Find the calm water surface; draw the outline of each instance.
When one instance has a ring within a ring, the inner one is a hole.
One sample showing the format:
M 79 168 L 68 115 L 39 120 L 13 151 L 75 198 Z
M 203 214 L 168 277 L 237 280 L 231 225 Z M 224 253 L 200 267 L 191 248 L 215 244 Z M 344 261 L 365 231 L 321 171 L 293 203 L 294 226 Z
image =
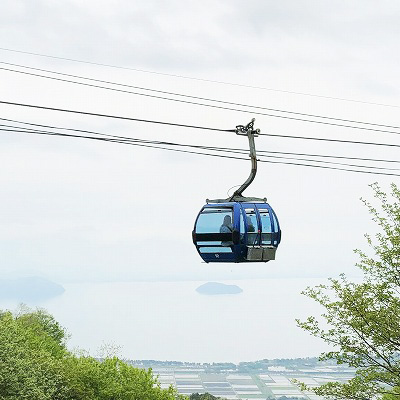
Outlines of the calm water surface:
M 78 347 L 88 350 L 95 356 L 103 343 L 121 346 L 120 355 L 132 359 L 147 359 L 207 362 L 228 361 L 234 362 L 267 358 L 288 358 L 314 356 L 327 349 L 323 343 L 297 328 L 295 318 L 303 319 L 310 315 L 317 315 L 322 311 L 319 307 L 300 293 L 306 286 L 321 283 L 320 279 L 270 279 L 266 280 L 246 280 L 223 282 L 238 285 L 243 289 L 243 293 L 235 295 L 200 295 L 194 290 L 205 281 L 77 284 L 64 285 L 66 290 L 63 295 L 35 305 L 46 308 L 71 333 L 70 348 Z M 10 304 L 1 304 L 2 308 L 14 306 Z

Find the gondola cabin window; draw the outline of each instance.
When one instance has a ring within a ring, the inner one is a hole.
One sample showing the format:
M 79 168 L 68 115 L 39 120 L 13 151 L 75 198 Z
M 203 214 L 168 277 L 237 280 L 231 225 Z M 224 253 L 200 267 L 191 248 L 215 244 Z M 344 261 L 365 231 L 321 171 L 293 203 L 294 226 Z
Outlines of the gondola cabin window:
M 258 224 L 257 216 L 254 208 L 247 208 L 245 209 L 247 228 L 247 243 L 248 245 L 252 245 L 256 244 L 259 229 Z
M 233 230 L 233 208 L 205 208 L 199 215 L 196 225 L 196 234 L 209 233 L 231 233 Z M 198 246 L 209 246 L 207 247 L 200 247 L 200 253 L 228 252 L 232 252 L 232 250 L 229 246 L 234 243 L 215 240 L 217 241 L 198 242 Z M 210 246 L 219 246 L 217 247 L 208 247 Z
M 260 210 L 260 216 L 262 228 L 261 238 L 263 246 L 264 245 L 271 245 L 271 236 L 272 238 L 271 231 L 272 233 L 271 226 L 271 222 L 270 215 L 268 211 L 269 210 Z
M 275 213 L 272 213 L 273 221 L 273 226 L 274 224 L 272 231 L 273 232 L 277 234 L 279 233 L 279 237 L 280 235 L 280 229 L 279 224 L 276 217 Z M 274 240 L 273 243 L 274 246 L 278 246 L 279 244 L 280 243 L 276 240 Z M 277 236 L 278 235 L 274 235 L 275 239 Z

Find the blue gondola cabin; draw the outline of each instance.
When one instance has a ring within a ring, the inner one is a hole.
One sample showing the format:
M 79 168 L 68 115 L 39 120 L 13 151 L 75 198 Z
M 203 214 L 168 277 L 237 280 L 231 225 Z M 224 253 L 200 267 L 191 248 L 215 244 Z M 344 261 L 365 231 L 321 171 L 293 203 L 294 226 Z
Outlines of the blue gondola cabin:
M 213 262 L 266 262 L 275 259 L 275 253 L 281 239 L 281 232 L 278 220 L 274 211 L 268 203 L 246 202 L 227 202 L 223 203 L 205 204 L 197 217 L 192 235 L 194 243 L 200 256 L 206 263 Z

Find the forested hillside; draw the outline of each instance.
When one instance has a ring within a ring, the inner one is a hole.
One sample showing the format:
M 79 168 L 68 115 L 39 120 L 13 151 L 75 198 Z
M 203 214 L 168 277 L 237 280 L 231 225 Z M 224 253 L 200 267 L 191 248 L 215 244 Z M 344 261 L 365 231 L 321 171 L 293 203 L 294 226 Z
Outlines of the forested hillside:
M 187 398 L 178 394 L 172 387 L 168 389 L 162 389 L 150 370 L 134 368 L 116 357 L 106 359 L 101 362 L 92 357 L 83 355 L 76 355 L 67 350 L 65 342 L 67 337 L 65 331 L 53 317 L 43 310 L 34 311 L 26 310 L 14 314 L 8 311 L 0 313 L 0 400 L 108 400 L 112 399 L 125 400 L 183 400 Z

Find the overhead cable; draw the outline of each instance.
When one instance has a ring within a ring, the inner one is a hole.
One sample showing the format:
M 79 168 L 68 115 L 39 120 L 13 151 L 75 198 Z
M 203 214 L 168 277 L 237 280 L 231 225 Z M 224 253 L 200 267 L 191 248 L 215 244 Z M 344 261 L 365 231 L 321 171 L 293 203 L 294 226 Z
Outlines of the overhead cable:
M 396 163 L 400 163 L 400 160 L 379 159 L 375 158 L 356 157 L 350 156 L 346 156 L 334 155 L 306 153 L 287 152 L 271 151 L 257 150 L 257 152 L 280 154 L 288 155 L 303 156 L 314 157 L 323 158 L 344 159 L 349 160 L 368 161 L 375 162 Z
M 225 148 L 212 146 L 196 145 L 159 141 L 139 139 L 135 138 L 112 135 L 91 131 L 70 128 L 50 127 L 52 126 L 39 125 L 39 126 L 82 133 L 86 133 L 95 135 L 99 135 L 104 138 L 120 143 L 130 143 L 128 142 L 137 143 L 155 144 L 159 145 L 174 146 L 197 149 L 213 151 L 217 152 L 230 153 L 244 155 L 248 155 L 248 150 L 244 149 L 230 148 Z M 337 165 L 351 167 L 356 167 L 368 169 L 383 170 L 390 170 L 399 171 L 399 168 L 394 168 L 353 164 L 332 161 L 318 160 L 306 158 L 293 157 L 280 155 L 271 155 L 266 151 L 259 150 L 258 153 L 263 153 L 262 156 L 267 158 L 303 161 L 324 164 Z M 12 132 L 21 132 L 22 130 L 27 133 L 40 133 L 45 134 L 58 133 L 53 131 L 45 131 L 37 129 L 28 128 L 12 125 L 0 124 L 0 130 Z M 83 137 L 81 135 L 75 137 Z
M 400 129 L 400 126 L 396 126 L 370 122 L 361 121 L 321 115 L 271 108 L 248 104 L 232 102 L 209 98 L 161 90 L 116 82 L 98 79 L 72 74 L 28 66 L 0 61 L 1 64 L 32 70 L 49 73 L 57 75 L 75 78 L 94 82 L 146 91 L 163 94 L 176 96 L 198 100 L 207 101 L 230 105 L 258 109 L 269 111 L 303 116 L 315 118 L 326 119 L 336 121 L 382 127 L 387 128 Z M 31 75 L 44 78 L 53 79 L 57 79 L 52 77 L 38 74 L 33 74 L 22 71 L 0 67 L 1 70 Z M 113 88 L 93 85 L 93 87 L 111 90 L 116 90 Z M 62 81 L 71 83 L 82 84 L 79 82 L 67 80 L 62 80 Z M 122 91 L 125 93 L 137 94 L 137 93 L 129 91 Z
M 159 121 L 140 119 L 136 118 L 112 115 L 108 114 L 94 113 L 82 111 L 42 106 L 22 103 L 0 101 L 0 104 L 33 108 L 54 111 L 64 112 L 92 116 L 102 117 L 141 122 L 175 126 L 189 128 L 225 132 L 236 132 L 236 129 L 224 129 L 205 127 L 190 125 Z M 333 142 L 353 144 L 371 145 L 393 147 L 400 147 L 400 144 L 369 142 L 336 139 L 324 138 L 320 138 L 299 136 L 275 134 L 258 134 L 264 136 L 276 137 L 292 139 L 311 140 Z
M 300 157 L 308 157 L 327 158 L 374 162 L 393 163 L 400 163 L 400 160 L 393 160 L 370 158 L 354 157 L 333 155 L 301 153 L 261 150 L 257 150 L 257 153 L 269 157 L 289 159 L 316 162 L 325 162 L 325 163 L 342 165 L 360 167 L 358 164 L 347 164 L 330 161 L 317 160 L 308 158 L 309 159 L 297 158 Z M 52 125 L 37 124 L 30 122 L 15 120 L 7 118 L 0 118 L 1 121 L 14 122 L 14 123 L 44 128 L 56 129 L 102 136 L 119 139 L 128 140 L 143 140 L 129 137 L 108 134 L 87 130 L 61 127 Z M 190 145 L 167 142 L 163 141 L 163 142 L 158 141 L 159 144 L 176 145 L 218 151 L 222 151 L 237 152 L 241 154 L 248 154 L 248 149 L 240 149 L 228 147 L 223 148 L 219 147 L 205 146 Z M 19 126 L 7 125 L 2 124 L 1 126 L 19 128 Z M 364 166 L 360 165 L 364 168 L 376 168 L 373 166 Z M 391 169 L 396 170 L 396 168 L 382 168 L 376 167 L 379 169 Z M 296 157 L 286 157 L 287 155 L 292 156 L 298 156 Z M 23 128 L 27 130 L 31 128 Z
M 287 155 L 303 157 L 314 157 L 321 158 L 342 159 L 348 160 L 367 161 L 374 162 L 395 163 L 400 163 L 400 160 L 379 159 L 375 158 L 356 157 L 350 156 L 320 154 L 300 153 L 293 152 L 271 151 L 257 149 L 257 153 L 262 154 Z M 132 139 L 132 138 L 121 136 L 101 133 L 96 131 L 86 130 L 71 128 L 61 127 L 50 125 L 39 124 L 35 123 L 17 120 L 4 118 L 0 118 L 1 121 L 5 121 L 32 126 L 55 129 L 86 133 L 122 139 Z M 248 149 L 224 148 L 230 151 L 240 151 L 244 153 L 248 154 Z M 217 148 L 208 146 L 206 147 L 215 149 Z
M 287 135 L 277 134 L 261 134 L 261 133 L 258 135 L 262 136 L 277 137 L 282 138 L 297 139 L 306 140 L 325 141 L 329 142 L 346 143 L 351 144 L 372 145 L 381 146 L 396 147 L 400 147 L 400 144 L 384 143 L 371 142 L 359 141 L 354 141 L 337 139 L 325 138 L 306 137 L 302 136 Z
M 0 101 L 0 104 L 4 104 L 8 105 L 17 106 L 40 109 L 51 111 L 56 111 L 70 113 L 92 116 L 102 117 L 109 118 L 132 121 L 165 125 L 197 129 L 216 131 L 225 132 L 236 132 L 236 129 L 223 129 L 206 127 L 175 123 L 161 121 L 142 119 L 107 114 L 86 112 L 84 111 L 75 110 L 41 106 L 29 104 L 19 103 L 14 102 Z
M 0 47 L 0 50 L 15 53 L 32 55 L 47 58 L 67 61 L 111 68 L 127 70 L 156 75 L 199 81 L 231 86 L 262 90 L 304 96 L 320 98 L 330 100 L 342 101 L 356 103 L 386 107 L 399 108 L 400 106 L 396 105 L 364 101 L 331 96 L 328 96 L 310 93 L 293 91 L 266 87 L 254 85 L 250 85 L 224 81 L 181 75 L 148 70 L 121 66 L 110 64 L 77 59 L 31 52 L 7 48 Z
M 204 155 L 242 160 L 249 160 L 246 158 L 240 158 L 242 157 L 224 155 L 207 153 L 197 152 L 186 150 L 176 149 L 164 147 L 156 145 L 150 145 L 150 144 L 132 141 L 127 141 L 109 138 L 88 136 L 82 135 L 75 135 L 66 133 L 50 132 L 33 130 L 21 129 L 5 129 L 0 127 L 0 131 L 7 132 L 21 133 L 42 135 L 51 136 L 55 136 L 77 138 L 93 140 L 123 144 L 145 147 L 155 148 L 185 153 Z
M 26 128 L 22 129 L 15 128 L 13 129 L 0 128 L 0 131 L 9 132 L 55 136 L 80 138 L 125 144 L 145 147 L 156 148 L 184 153 L 195 154 L 218 157 L 242 160 L 248 160 L 248 158 L 234 156 L 222 154 L 205 153 L 203 152 L 177 149 L 161 146 L 156 142 L 151 143 L 148 141 L 141 142 L 140 140 L 134 139 L 127 140 L 103 137 L 96 137 L 84 135 L 80 135 L 65 133 L 54 132 L 35 130 L 30 130 Z M 375 171 L 366 171 L 320 165 L 307 164 L 295 162 L 279 161 L 261 159 L 258 161 L 276 164 L 281 164 L 299 166 L 311 167 L 329 169 L 351 172 L 364 173 L 389 176 L 400 176 L 399 174 L 379 172 Z M 188 145 L 176 144 L 173 145 L 184 146 Z M 369 167 L 356 166 L 360 168 L 367 168 Z
M 325 121 L 321 121 L 284 115 L 279 115 L 256 111 L 229 107 L 212 104 L 208 104 L 185 100 L 144 93 L 129 91 L 128 90 L 106 87 L 94 84 L 74 81 L 67 79 L 49 76 L 23 71 L 13 70 L 8 68 L 0 67 L 1 70 L 49 79 L 69 83 L 113 91 L 123 93 L 169 101 L 218 109 L 265 116 L 276 118 L 312 123 L 321 124 L 331 126 L 362 130 L 400 135 L 400 132 L 393 131 L 362 126 L 357 126 L 338 123 Z M 359 122 L 357 123 L 378 126 L 385 126 L 387 125 L 364 122 Z M 242 105 L 251 108 L 254 106 Z M 334 120 L 341 120 L 337 118 L 331 118 Z M 322 116 L 318 118 L 330 118 Z M 393 128 L 400 129 L 400 127 L 393 127 Z M 307 116 L 312 114 L 303 114 Z M 279 111 L 282 112 L 290 112 L 288 111 Z M 234 105 L 238 103 L 230 103 Z M 216 100 L 208 100 L 211 101 L 218 101 Z

